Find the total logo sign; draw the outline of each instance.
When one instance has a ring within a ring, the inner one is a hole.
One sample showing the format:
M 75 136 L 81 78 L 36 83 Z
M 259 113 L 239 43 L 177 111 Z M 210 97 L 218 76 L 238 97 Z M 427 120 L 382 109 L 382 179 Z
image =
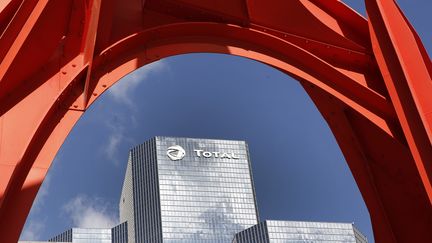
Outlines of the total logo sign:
M 185 150 L 180 146 L 179 145 L 175 145 L 170 147 L 167 149 L 167 155 L 170 159 L 174 161 L 183 159 L 183 158 L 186 154 Z
M 240 159 L 238 158 L 240 157 L 233 153 L 217 152 L 212 152 L 201 149 L 193 149 L 194 153 L 196 157 L 203 158 L 215 158 L 236 159 Z M 178 145 L 175 145 L 167 148 L 167 155 L 170 159 L 174 161 L 183 159 L 185 157 L 186 153 L 186 152 L 182 147 Z

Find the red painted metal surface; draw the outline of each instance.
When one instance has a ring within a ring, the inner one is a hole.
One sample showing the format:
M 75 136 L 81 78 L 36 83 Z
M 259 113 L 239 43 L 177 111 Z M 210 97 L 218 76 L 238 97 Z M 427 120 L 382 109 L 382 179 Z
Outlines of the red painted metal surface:
M 0 228 L 1 242 L 16 242 L 37 192 L 57 151 L 78 119 L 100 95 L 123 76 L 146 64 L 162 58 L 185 53 L 200 52 L 222 53 L 247 57 L 272 66 L 297 79 L 304 87 L 328 123 L 340 146 L 369 210 L 376 242 L 432 242 L 432 145 L 432 99 L 431 62 L 418 37 L 393 0 L 366 0 L 369 19 L 365 19 L 337 0 L 274 0 L 270 3 L 264 0 L 67 0 L 58 1 L 38 0 L 2 0 L 0 4 Z

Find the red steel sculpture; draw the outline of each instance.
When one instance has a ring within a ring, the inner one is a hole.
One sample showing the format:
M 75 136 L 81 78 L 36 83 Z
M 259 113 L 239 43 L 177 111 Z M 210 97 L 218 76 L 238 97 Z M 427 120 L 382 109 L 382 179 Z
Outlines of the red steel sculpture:
M 123 76 L 142 66 L 162 58 L 185 53 L 204 52 L 231 54 L 256 60 L 271 66 L 297 79 L 308 93 L 329 125 L 344 155 L 368 208 L 377 242 L 432 242 L 432 65 L 420 39 L 399 8 L 393 0 L 365 0 L 369 19 L 364 18 L 340 1 L 333 0 L 51 0 L 0 0 L 0 243 L 11 243 L 17 241 L 36 194 L 57 151 L 76 122 L 96 99 Z

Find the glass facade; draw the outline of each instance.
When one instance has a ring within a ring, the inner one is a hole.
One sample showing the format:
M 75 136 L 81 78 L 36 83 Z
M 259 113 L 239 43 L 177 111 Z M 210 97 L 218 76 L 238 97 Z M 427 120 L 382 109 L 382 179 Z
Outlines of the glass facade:
M 60 234 L 55 236 L 48 240 L 50 242 L 72 242 L 72 230 L 74 229 L 69 229 L 64 232 Z
M 18 243 L 49 243 L 51 242 L 45 241 L 18 241 Z
M 127 222 L 125 222 L 116 226 L 111 229 L 111 235 L 112 243 L 128 243 L 127 226 Z
M 243 141 L 237 141 L 202 139 L 161 137 L 157 137 L 131 150 L 126 174 L 132 174 L 132 180 L 125 179 L 120 205 L 121 221 L 133 220 L 135 226 L 129 228 L 135 232 L 128 232 L 130 242 L 231 242 L 236 233 L 256 224 L 258 219 L 247 144 Z
M 296 221 L 264 221 L 259 224 L 245 230 L 236 234 L 233 241 L 235 243 L 248 243 L 252 242 L 261 243 L 282 243 L 295 242 L 299 243 L 304 242 L 310 243 L 311 242 L 317 243 L 324 242 L 363 243 L 367 243 L 366 237 L 359 232 L 354 226 L 353 224 L 345 223 L 306 222 Z
M 50 242 L 63 242 L 84 243 L 111 243 L 111 229 L 93 228 L 72 228 L 48 240 Z
M 243 141 L 163 137 L 155 137 L 142 144 L 130 149 L 126 172 L 119 203 L 120 219 L 122 223 L 110 229 L 94 229 L 72 228 L 50 239 L 49 242 L 106 243 L 240 243 L 331 242 L 367 243 L 367 239 L 352 224 L 291 221 L 264 221 L 258 224 L 258 215 L 249 155 L 247 144 Z

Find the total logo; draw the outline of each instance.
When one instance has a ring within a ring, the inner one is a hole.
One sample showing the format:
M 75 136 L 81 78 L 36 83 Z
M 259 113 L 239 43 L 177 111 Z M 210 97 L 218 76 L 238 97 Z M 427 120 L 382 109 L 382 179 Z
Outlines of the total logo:
M 240 157 L 233 153 L 217 152 L 211 152 L 200 149 L 194 149 L 195 156 L 201 158 L 211 158 L 240 159 L 238 158 Z M 167 150 L 167 155 L 171 160 L 175 161 L 183 159 L 186 154 L 186 152 L 182 147 L 178 145 L 170 146 Z
M 167 149 L 167 155 L 170 159 L 174 161 L 179 160 L 181 160 L 186 154 L 185 150 L 180 146 L 179 145 L 175 145 L 170 147 Z
M 210 157 L 216 158 L 220 158 L 235 159 L 239 159 L 239 157 L 233 153 L 215 152 L 211 152 L 203 150 L 194 149 L 194 151 L 197 157 L 212 158 Z

